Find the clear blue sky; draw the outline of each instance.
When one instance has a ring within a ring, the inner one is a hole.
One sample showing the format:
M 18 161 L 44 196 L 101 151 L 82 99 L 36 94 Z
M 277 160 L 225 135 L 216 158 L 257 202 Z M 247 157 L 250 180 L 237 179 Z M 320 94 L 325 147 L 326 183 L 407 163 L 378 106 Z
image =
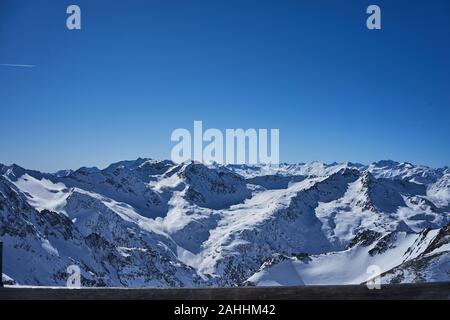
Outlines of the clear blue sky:
M 17 163 L 26 167 L 49 171 L 86 165 L 103 167 L 110 162 L 142 156 L 169 159 L 171 147 L 170 134 L 176 128 L 192 128 L 194 120 L 203 120 L 205 128 L 280 128 L 281 162 L 350 161 L 367 163 L 385 158 L 435 166 L 450 165 L 450 0 L 345 1 L 176 0 L 70 0 L 0 0 L 0 64 L 24 64 L 37 66 L 32 68 L 0 66 L 0 163 Z M 378 4 L 382 10 L 382 31 L 369 31 L 366 27 L 366 9 L 369 4 Z M 66 30 L 66 9 L 69 4 L 78 4 L 82 11 L 82 31 Z

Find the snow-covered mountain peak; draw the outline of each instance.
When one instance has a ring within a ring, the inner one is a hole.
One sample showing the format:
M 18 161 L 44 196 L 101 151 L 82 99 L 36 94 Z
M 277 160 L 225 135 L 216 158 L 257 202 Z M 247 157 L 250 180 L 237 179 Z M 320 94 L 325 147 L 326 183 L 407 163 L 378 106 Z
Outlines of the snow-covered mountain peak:
M 422 184 L 429 184 L 434 182 L 439 179 L 442 174 L 442 169 L 433 169 L 426 166 L 418 165 L 414 165 L 410 163 L 406 162 L 400 163 L 393 161 L 387 160 L 389 161 L 382 161 L 374 163 L 369 165 L 368 169 L 375 177 L 380 178 L 396 179 L 409 181 Z
M 71 169 L 62 169 L 64 170 L 59 170 L 51 174 L 54 176 L 58 178 L 61 178 L 66 177 L 73 173 L 75 171 Z
M 213 209 L 222 209 L 234 204 L 240 203 L 251 196 L 251 192 L 248 188 L 245 179 L 241 176 L 224 167 L 220 167 L 213 169 L 199 163 L 189 163 L 184 166 L 182 170 L 177 173 L 179 177 L 185 179 L 188 186 L 185 196 L 187 200 L 200 206 Z
M 102 171 L 99 168 L 95 167 L 82 167 L 72 172 L 69 176 L 71 177 L 86 176 L 99 173 Z
M 114 163 L 111 164 L 103 170 L 110 172 L 113 171 L 118 168 L 126 168 L 131 170 L 136 168 L 143 164 L 144 163 L 152 160 L 149 158 L 138 158 L 135 160 L 129 160 L 121 161 Z

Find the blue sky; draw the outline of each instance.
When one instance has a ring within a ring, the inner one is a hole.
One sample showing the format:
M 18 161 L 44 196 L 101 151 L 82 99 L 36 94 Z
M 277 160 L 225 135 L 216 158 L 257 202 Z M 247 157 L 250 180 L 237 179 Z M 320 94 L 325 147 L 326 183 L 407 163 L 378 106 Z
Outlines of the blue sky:
M 139 157 L 169 158 L 172 145 L 169 134 L 176 128 L 192 129 L 194 120 L 202 120 L 205 128 L 280 128 L 280 161 L 290 162 L 323 161 L 350 161 L 367 163 L 385 158 L 435 166 L 450 165 L 450 2 L 446 0 L 416 1 L 353 1 L 180 0 L 95 0 L 39 0 L 1 0 L 0 5 L 0 64 L 25 64 L 37 67 L 0 66 L 0 163 L 17 163 L 26 167 L 49 171 L 84 166 L 104 166 L 114 161 Z M 371 4 L 380 5 L 382 12 L 382 31 L 369 31 L 366 27 L 366 7 Z M 69 4 L 78 4 L 82 11 L 82 31 L 66 30 L 66 9 Z

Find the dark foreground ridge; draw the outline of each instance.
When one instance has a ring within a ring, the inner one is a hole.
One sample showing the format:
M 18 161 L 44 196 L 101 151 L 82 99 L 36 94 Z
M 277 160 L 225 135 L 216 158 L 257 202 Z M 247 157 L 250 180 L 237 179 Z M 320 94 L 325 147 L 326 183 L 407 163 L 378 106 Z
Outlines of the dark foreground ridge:
M 78 289 L 39 287 L 10 287 L 0 288 L 0 300 L 132 300 L 326 300 L 330 299 L 345 300 L 361 299 L 366 300 L 419 300 L 423 299 L 450 300 L 450 283 L 424 283 L 420 284 L 398 284 L 382 285 L 381 289 L 369 290 L 365 285 L 327 286 L 260 287 L 221 288 L 182 289 L 149 289 L 103 288 L 84 288 Z

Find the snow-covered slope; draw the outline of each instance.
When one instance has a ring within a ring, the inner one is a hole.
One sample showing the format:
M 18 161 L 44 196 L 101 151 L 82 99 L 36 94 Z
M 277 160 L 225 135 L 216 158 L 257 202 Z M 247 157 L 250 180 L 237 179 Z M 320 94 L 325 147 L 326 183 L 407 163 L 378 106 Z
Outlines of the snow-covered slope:
M 188 163 L 177 165 L 171 162 L 140 158 L 135 160 L 114 163 L 104 169 L 92 168 L 59 171 L 52 175 L 15 166 L 0 165 L 0 238 L 5 244 L 5 279 L 28 285 L 65 285 L 68 265 L 77 265 L 81 269 L 83 286 L 172 287 L 201 286 L 336 284 L 361 283 L 368 279 L 367 266 L 377 265 L 383 273 L 383 282 L 450 281 L 448 226 L 450 219 L 450 173 L 447 168 L 437 169 L 390 161 L 381 161 L 367 166 L 353 163 L 332 164 L 314 163 L 273 166 L 257 166 L 237 165 L 223 167 L 215 164 Z
M 57 194 L 62 192 L 44 178 L 41 185 L 36 186 L 36 182 L 28 178 L 16 180 L 18 187 L 3 177 L 0 177 L 0 236 L 4 244 L 5 274 L 21 284 L 48 285 L 65 285 L 67 277 L 67 266 L 78 265 L 82 272 L 82 284 L 88 286 L 153 286 L 157 287 L 178 286 L 197 286 L 198 277 L 193 269 L 178 261 L 176 255 L 176 245 L 170 238 L 153 227 L 153 220 L 142 217 L 130 206 L 93 193 L 75 188 L 66 191 L 58 208 L 62 211 L 56 212 L 45 209 L 39 211 L 31 205 L 39 207 L 46 201 L 33 202 L 34 197 L 29 192 L 35 187 L 36 194 L 42 195 L 43 189 L 52 190 Z M 27 190 L 24 194 L 19 188 L 24 186 L 24 181 L 31 181 L 30 185 L 26 184 Z M 53 201 L 48 204 L 54 208 Z
M 369 233 L 361 234 L 356 238 L 352 246 L 346 250 L 317 255 L 294 257 L 288 257 L 278 258 L 278 263 L 265 263 L 258 272 L 253 275 L 246 281 L 247 285 L 265 286 L 270 285 L 359 284 L 368 281 L 373 275 L 369 272 L 371 266 L 377 266 L 382 275 L 381 279 L 382 283 L 416 282 L 430 281 L 449 281 L 450 273 L 450 239 L 449 232 L 450 224 L 436 231 L 428 229 L 418 234 L 399 230 L 394 231 L 383 236 L 378 233 Z

